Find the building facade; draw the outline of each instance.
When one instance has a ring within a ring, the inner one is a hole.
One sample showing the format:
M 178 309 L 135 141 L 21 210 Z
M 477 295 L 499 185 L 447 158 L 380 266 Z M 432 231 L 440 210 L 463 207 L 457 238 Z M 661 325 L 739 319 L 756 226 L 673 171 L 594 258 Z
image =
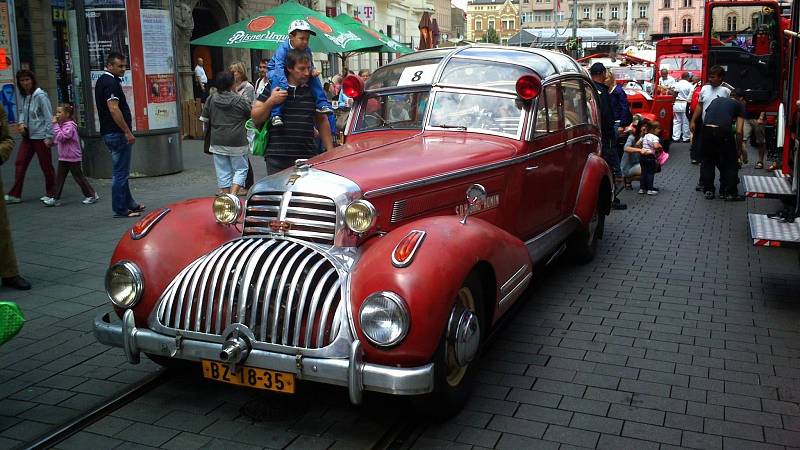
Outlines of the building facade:
M 535 29 L 554 28 L 564 28 L 571 27 L 571 15 L 567 6 L 572 4 L 564 0 L 560 2 L 560 6 L 561 10 L 558 11 L 559 3 L 554 0 L 522 0 L 519 7 L 520 11 L 521 28 L 531 28 Z
M 452 34 L 450 38 L 451 41 L 458 41 L 466 38 L 466 23 L 467 15 L 465 11 L 451 4 L 451 26 Z
M 628 10 L 628 2 L 624 1 L 590 0 L 582 0 L 578 5 L 578 26 L 587 28 L 592 27 L 606 29 L 619 35 L 622 40 L 642 42 L 650 40 L 651 27 L 650 20 L 652 13 L 652 6 L 650 1 L 642 1 L 636 0 L 632 2 L 631 25 L 630 37 L 627 30 Z
M 654 40 L 671 37 L 702 35 L 703 30 L 704 10 L 704 2 L 701 0 L 654 0 L 653 10 L 654 9 L 652 28 L 652 36 Z
M 440 34 L 440 41 L 444 41 L 448 39 L 452 36 L 453 32 L 451 13 L 451 5 L 450 0 L 433 0 L 434 6 L 434 11 L 431 15 L 432 19 L 436 19 Z
M 467 6 L 467 40 L 472 41 L 481 41 L 487 33 L 489 29 L 494 29 L 498 36 L 501 44 L 506 44 L 510 38 L 518 32 L 519 26 L 519 0 L 507 0 L 503 1 L 497 0 L 471 0 Z

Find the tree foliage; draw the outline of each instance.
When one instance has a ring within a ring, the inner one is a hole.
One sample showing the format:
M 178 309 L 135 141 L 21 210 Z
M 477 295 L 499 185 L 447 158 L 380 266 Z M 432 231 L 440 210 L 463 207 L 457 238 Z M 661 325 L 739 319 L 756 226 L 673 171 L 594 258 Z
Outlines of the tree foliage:
M 495 29 L 493 28 L 489 28 L 482 38 L 481 42 L 489 43 L 498 44 L 500 43 L 500 39 Z

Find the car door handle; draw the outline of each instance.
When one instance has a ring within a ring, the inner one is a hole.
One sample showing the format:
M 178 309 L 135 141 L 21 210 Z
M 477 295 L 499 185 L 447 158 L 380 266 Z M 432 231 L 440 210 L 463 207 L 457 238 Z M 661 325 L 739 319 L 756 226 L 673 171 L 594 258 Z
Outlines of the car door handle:
M 539 168 L 538 164 L 537 166 L 530 166 L 526 167 L 525 171 L 531 171 L 535 170 Z

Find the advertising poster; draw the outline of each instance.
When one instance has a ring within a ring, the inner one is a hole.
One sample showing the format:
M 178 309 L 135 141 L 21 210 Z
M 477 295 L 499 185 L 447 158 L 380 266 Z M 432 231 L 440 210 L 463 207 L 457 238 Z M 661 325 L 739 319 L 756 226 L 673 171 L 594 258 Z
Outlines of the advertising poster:
M 147 93 L 148 107 L 148 120 L 150 129 L 158 129 L 169 128 L 177 126 L 177 112 L 176 103 L 177 99 L 176 88 L 176 80 L 174 74 L 162 74 L 158 75 L 146 75 L 148 87 Z
M 16 123 L 17 119 L 17 90 L 14 78 L 13 58 L 10 31 L 10 25 L 8 4 L 4 1 L 0 3 L 0 57 L 4 58 L 4 61 L 0 62 L 0 101 L 7 114 L 8 123 Z
M 178 117 L 174 53 L 172 37 L 172 24 L 170 11 L 166 9 L 141 9 L 140 13 L 141 21 L 141 37 L 147 88 L 147 99 L 148 125 L 150 130 L 178 127 Z M 142 0 L 142 6 L 148 5 L 158 8 L 165 8 L 169 5 L 160 5 L 154 4 L 159 0 Z
M 81 76 L 81 65 L 80 52 L 76 51 L 73 55 L 72 83 L 75 88 L 75 97 L 74 102 L 76 122 L 81 129 L 87 127 L 88 114 L 88 110 L 85 97 L 84 98 L 83 79 Z M 70 9 L 67 13 L 68 26 L 70 30 L 77 30 L 77 12 Z M 71 49 L 79 49 L 78 35 L 76 31 L 69 33 L 69 43 Z

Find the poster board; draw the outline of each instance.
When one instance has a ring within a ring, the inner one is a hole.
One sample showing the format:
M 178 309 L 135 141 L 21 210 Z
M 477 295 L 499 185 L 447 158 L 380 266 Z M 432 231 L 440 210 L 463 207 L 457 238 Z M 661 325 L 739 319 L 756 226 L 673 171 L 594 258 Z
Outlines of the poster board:
M 137 0 L 125 2 L 125 0 L 85 0 L 84 9 L 88 54 L 87 64 L 91 81 L 91 99 L 94 103 L 94 90 L 97 79 L 105 72 L 105 59 L 109 51 L 121 52 L 127 59 L 128 69 L 122 79 L 122 87 L 132 114 L 132 130 L 141 132 L 178 128 L 177 85 L 172 29 L 172 14 L 169 0 Z M 99 130 L 99 118 L 95 110 L 94 117 L 95 130 Z

